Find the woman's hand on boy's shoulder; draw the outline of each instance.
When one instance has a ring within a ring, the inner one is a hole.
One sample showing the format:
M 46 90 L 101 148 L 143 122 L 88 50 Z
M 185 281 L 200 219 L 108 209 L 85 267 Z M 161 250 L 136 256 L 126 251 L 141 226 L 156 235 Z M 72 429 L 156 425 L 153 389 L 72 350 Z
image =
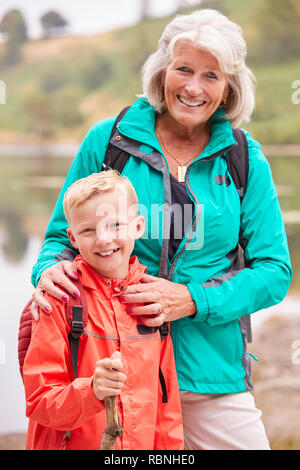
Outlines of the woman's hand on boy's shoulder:
M 40 308 L 47 313 L 50 313 L 52 309 L 50 304 L 44 299 L 44 292 L 47 292 L 51 296 L 60 300 L 67 302 L 69 299 L 65 292 L 60 289 L 59 286 L 63 288 L 72 295 L 76 297 L 80 295 L 76 287 L 72 282 L 71 279 L 75 280 L 78 279 L 76 264 L 68 260 L 64 260 L 44 270 L 41 276 L 37 286 L 32 295 L 31 313 L 35 321 L 39 321 L 39 308 Z
M 154 276 L 144 274 L 139 284 L 129 285 L 126 289 L 125 293 L 120 296 L 120 302 L 127 304 L 126 310 L 128 314 L 139 317 L 143 324 L 150 327 L 156 327 L 161 325 L 165 322 L 173 321 L 188 316 L 195 315 L 196 311 L 196 306 L 187 287 L 185 285 Z M 140 306 L 133 305 L 140 304 Z

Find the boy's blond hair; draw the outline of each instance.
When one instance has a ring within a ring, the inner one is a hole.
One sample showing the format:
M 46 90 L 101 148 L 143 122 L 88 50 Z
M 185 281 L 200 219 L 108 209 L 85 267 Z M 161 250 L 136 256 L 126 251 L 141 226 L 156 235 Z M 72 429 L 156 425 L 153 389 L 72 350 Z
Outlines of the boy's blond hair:
M 123 190 L 127 194 L 130 205 L 133 204 L 138 204 L 138 199 L 133 186 L 127 177 L 121 176 L 117 170 L 109 170 L 98 173 L 94 173 L 84 178 L 78 180 L 69 187 L 64 196 L 63 205 L 66 218 L 69 223 L 70 217 L 70 210 L 75 207 L 75 208 L 86 201 L 95 197 L 102 193 L 117 189 Z

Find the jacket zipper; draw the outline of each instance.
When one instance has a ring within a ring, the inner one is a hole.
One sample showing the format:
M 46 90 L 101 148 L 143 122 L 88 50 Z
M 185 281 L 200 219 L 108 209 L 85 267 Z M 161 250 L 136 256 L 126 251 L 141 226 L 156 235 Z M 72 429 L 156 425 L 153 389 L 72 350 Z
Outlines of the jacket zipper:
M 177 262 L 180 255 L 184 252 L 193 236 L 194 232 L 200 216 L 197 219 L 197 210 L 196 214 L 191 230 L 191 234 L 187 241 L 180 251 L 176 256 L 171 265 L 171 266 L 168 272 L 168 263 L 167 258 L 168 257 L 164 256 L 165 260 L 164 261 L 165 265 L 162 264 L 162 255 L 161 257 L 159 267 L 159 276 L 167 279 L 172 280 Z M 188 174 L 192 165 L 198 161 L 212 160 L 223 154 L 233 147 L 236 144 L 232 144 L 210 156 L 201 159 L 199 158 L 194 161 L 190 165 L 187 170 L 185 181 L 189 191 L 197 205 L 200 205 L 198 199 L 192 190 L 188 180 Z M 148 163 L 148 165 L 157 170 L 161 171 L 163 174 L 163 179 L 165 180 L 164 172 L 166 172 L 160 168 L 156 168 L 156 166 L 151 164 L 150 159 L 145 159 L 139 155 L 137 151 L 134 155 L 138 158 L 140 158 Z M 170 176 L 169 168 L 167 160 L 161 152 L 155 148 L 154 148 L 163 158 L 168 174 L 169 180 Z M 121 133 L 119 129 L 116 131 L 121 134 L 126 138 L 138 142 L 132 137 L 131 137 L 125 133 Z M 132 151 L 132 148 L 127 150 L 123 149 L 123 146 L 119 144 L 117 147 L 128 152 Z M 164 247 L 164 239 L 162 249 L 167 249 L 167 247 Z M 163 231 L 164 234 L 164 228 Z

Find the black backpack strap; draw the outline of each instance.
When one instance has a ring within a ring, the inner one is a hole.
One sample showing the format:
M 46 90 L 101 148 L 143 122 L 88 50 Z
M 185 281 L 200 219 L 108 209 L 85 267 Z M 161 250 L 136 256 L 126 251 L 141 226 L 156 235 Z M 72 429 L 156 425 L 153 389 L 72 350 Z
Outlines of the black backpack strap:
M 140 335 L 147 335 L 153 333 L 155 333 L 158 329 L 159 331 L 162 342 L 168 335 L 169 333 L 169 328 L 167 323 L 163 323 L 160 327 L 152 327 L 146 326 L 142 324 L 137 324 L 137 330 Z
M 169 332 L 169 328 L 167 323 L 163 323 L 160 327 L 149 327 L 142 324 L 137 324 L 137 330 L 140 335 L 145 335 L 153 333 L 155 333 L 158 329 L 160 334 L 161 340 L 162 341 L 168 336 Z M 159 379 L 161 387 L 162 393 L 162 402 L 164 403 L 168 403 L 168 397 L 167 388 L 163 373 L 161 369 L 161 367 L 159 367 Z
M 121 174 L 123 169 L 130 154 L 112 145 L 110 141 L 114 134 L 118 126 L 119 122 L 126 113 L 131 106 L 127 106 L 120 112 L 115 121 L 112 129 L 106 153 L 102 167 L 103 171 L 112 170 L 112 169 L 116 170 Z
M 80 295 L 77 299 L 72 296 L 69 296 L 69 300 L 66 305 L 66 317 L 67 321 L 71 328 L 70 332 L 68 336 L 70 347 L 71 354 L 71 358 L 73 369 L 74 376 L 76 379 L 78 375 L 77 362 L 78 353 L 79 345 L 79 339 L 87 323 L 88 319 L 88 313 L 87 304 L 85 296 L 84 289 L 79 278 L 77 281 L 73 281 L 80 293 Z
M 168 397 L 167 388 L 163 373 L 161 369 L 161 367 L 159 367 L 159 378 L 163 395 L 162 398 L 162 402 L 164 403 L 168 403 Z M 168 336 L 169 332 L 169 328 L 167 323 L 163 323 L 159 328 L 160 336 L 162 341 Z
M 168 335 L 169 333 L 169 328 L 167 323 L 163 323 L 159 328 L 161 338 L 162 342 Z
M 249 166 L 249 152 L 247 139 L 243 131 L 238 128 L 233 129 L 233 133 L 238 145 L 236 145 L 226 154 L 226 158 L 228 170 L 233 180 L 240 197 L 240 203 L 242 201 L 246 191 L 248 178 Z M 243 320 L 246 330 L 247 342 L 252 342 L 251 322 L 250 315 L 246 315 L 239 320 Z M 238 251 L 239 249 L 239 258 L 242 264 L 247 265 L 244 255 L 244 246 L 242 232 L 240 229 Z
M 67 303 L 65 307 L 66 319 L 71 329 L 68 336 L 70 347 L 71 359 L 74 377 L 77 378 L 78 376 L 78 364 L 77 364 L 79 345 L 79 339 L 83 332 L 88 320 L 88 312 L 84 289 L 80 279 L 73 281 L 80 293 L 80 295 L 77 299 L 70 295 Z M 71 436 L 71 431 L 67 430 L 64 434 L 60 446 L 61 449 L 66 448 L 67 443 Z
M 228 170 L 233 180 L 239 194 L 241 202 L 246 192 L 247 185 L 249 166 L 249 160 L 248 145 L 246 137 L 243 131 L 238 128 L 233 129 L 233 134 L 236 140 L 238 145 L 233 146 L 226 154 L 226 158 Z
M 68 337 L 70 346 L 72 364 L 73 368 L 74 376 L 76 379 L 78 375 L 77 366 L 77 362 L 79 346 L 79 338 L 83 332 L 84 326 L 82 316 L 82 311 L 83 307 L 80 305 L 74 305 L 72 309 L 73 314 L 71 330 Z
M 168 397 L 167 388 L 163 373 L 161 369 L 161 367 L 159 367 L 159 378 L 161 386 L 162 392 L 162 403 L 168 403 Z

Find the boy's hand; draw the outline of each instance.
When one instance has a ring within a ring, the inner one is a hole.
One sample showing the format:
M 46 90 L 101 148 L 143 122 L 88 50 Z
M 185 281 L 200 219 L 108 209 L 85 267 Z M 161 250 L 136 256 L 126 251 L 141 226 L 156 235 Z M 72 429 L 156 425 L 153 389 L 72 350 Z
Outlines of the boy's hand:
M 123 366 L 121 359 L 121 354 L 119 351 L 115 351 L 110 358 L 107 358 L 97 361 L 93 381 L 93 390 L 96 396 L 99 400 L 103 400 L 107 396 L 115 396 L 120 394 L 123 384 L 126 379 L 126 375 L 120 372 Z

